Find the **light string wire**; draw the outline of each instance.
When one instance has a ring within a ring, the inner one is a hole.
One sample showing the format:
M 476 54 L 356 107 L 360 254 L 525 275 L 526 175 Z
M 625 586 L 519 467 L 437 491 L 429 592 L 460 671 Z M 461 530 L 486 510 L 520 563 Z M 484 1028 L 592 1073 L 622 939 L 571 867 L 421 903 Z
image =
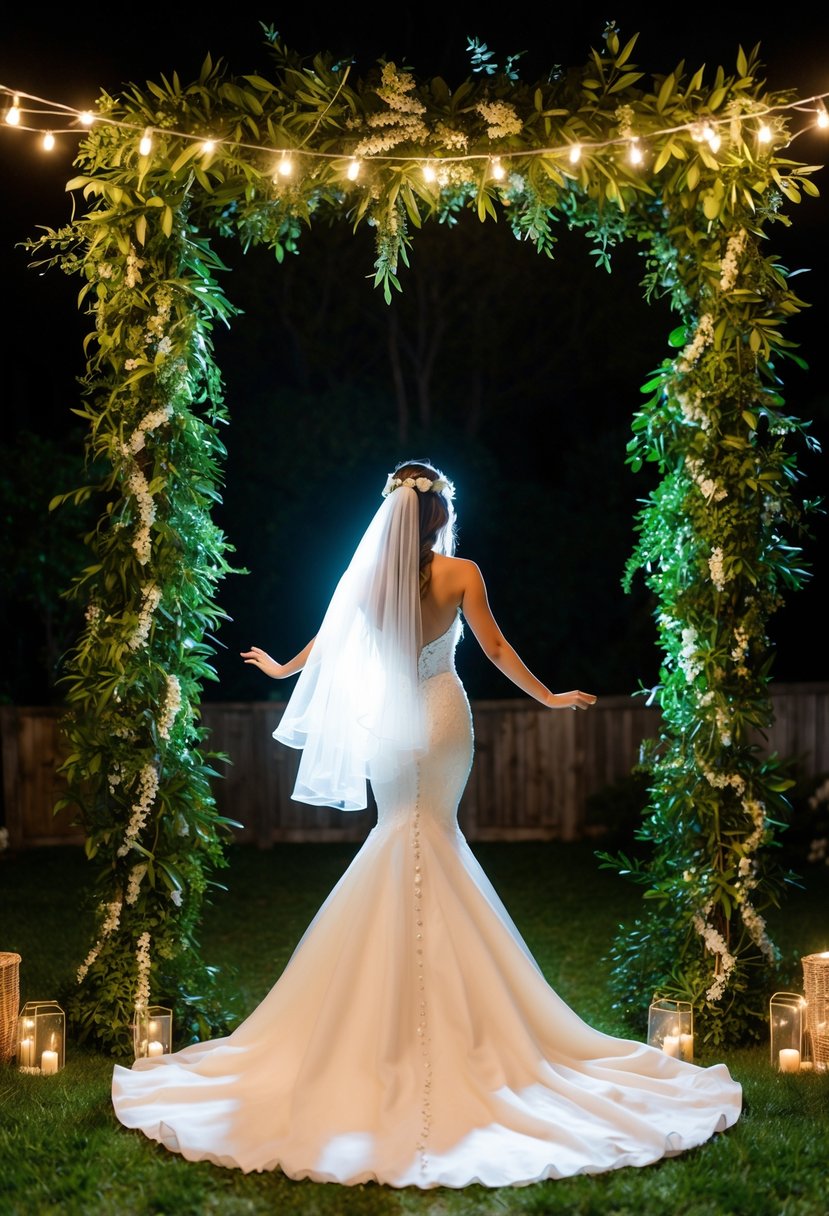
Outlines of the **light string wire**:
M 359 158 L 362 163 L 403 163 L 417 160 L 442 165 L 475 161 L 498 162 L 542 156 L 582 155 L 612 147 L 639 145 L 660 137 L 687 132 L 700 142 L 709 142 L 719 126 L 731 126 L 733 121 L 755 121 L 780 113 L 795 111 L 815 114 L 814 125 L 821 129 L 829 129 L 829 113 L 826 106 L 829 91 L 806 98 L 768 105 L 718 118 L 704 113 L 696 120 L 637 134 L 633 132 L 602 140 L 575 140 L 559 146 L 471 153 L 396 155 L 387 153 L 365 154 Z M 223 144 L 239 149 L 284 157 L 337 160 L 354 159 L 349 151 L 318 151 L 296 146 L 276 147 L 232 139 L 216 135 L 200 135 L 167 127 L 116 119 L 89 109 L 83 110 L 0 83 L 0 94 L 13 99 L 0 126 L 53 138 L 58 135 L 83 135 L 79 127 L 49 128 L 19 122 L 23 115 L 65 117 L 70 116 L 73 123 L 85 128 L 97 124 L 135 131 L 143 139 L 160 136 L 205 144 L 211 153 Z M 786 145 L 813 128 L 811 123 L 790 136 Z M 20 100 L 36 103 L 34 107 L 21 107 Z

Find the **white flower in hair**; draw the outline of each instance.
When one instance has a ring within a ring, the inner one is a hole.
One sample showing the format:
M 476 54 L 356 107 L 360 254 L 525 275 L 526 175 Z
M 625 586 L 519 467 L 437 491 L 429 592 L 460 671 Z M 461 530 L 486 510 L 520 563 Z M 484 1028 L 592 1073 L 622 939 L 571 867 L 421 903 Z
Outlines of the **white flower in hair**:
M 382 497 L 387 497 L 395 490 L 403 486 L 415 489 L 422 493 L 431 491 L 444 494 L 450 500 L 454 495 L 454 486 L 444 478 L 440 477 L 433 481 L 426 477 L 421 476 L 416 478 L 410 477 L 402 479 L 390 473 L 382 493 Z

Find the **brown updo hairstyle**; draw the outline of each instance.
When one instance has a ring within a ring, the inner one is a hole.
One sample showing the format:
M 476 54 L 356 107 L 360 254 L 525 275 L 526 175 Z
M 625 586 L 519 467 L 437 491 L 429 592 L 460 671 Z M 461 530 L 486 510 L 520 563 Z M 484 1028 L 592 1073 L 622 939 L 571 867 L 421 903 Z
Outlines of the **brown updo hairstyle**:
M 449 556 L 454 555 L 456 539 L 456 517 L 450 491 L 417 491 L 419 510 L 420 545 L 420 597 L 425 594 L 430 579 L 432 558 L 434 551 Z M 399 464 L 394 470 L 392 475 L 403 480 L 407 478 L 428 478 L 431 482 L 439 479 L 448 480 L 442 472 L 426 461 L 408 461 Z

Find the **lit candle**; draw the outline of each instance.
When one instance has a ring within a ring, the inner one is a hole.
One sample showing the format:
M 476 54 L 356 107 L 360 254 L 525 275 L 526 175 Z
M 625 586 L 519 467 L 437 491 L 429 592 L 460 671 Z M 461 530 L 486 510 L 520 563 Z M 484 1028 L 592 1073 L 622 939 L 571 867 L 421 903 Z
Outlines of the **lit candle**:
M 680 1035 L 666 1035 L 663 1040 L 663 1051 L 670 1056 L 678 1058 L 680 1054 Z
M 159 1056 L 164 1054 L 163 1045 L 160 1041 L 153 1040 L 148 1043 L 148 1056 L 152 1057 Z
M 687 1062 L 693 1062 L 694 1050 L 694 1041 L 693 1034 L 682 1034 L 680 1037 L 680 1054 L 682 1059 Z
M 57 1051 L 50 1050 L 46 1050 L 42 1053 L 41 1060 L 41 1071 L 43 1075 L 51 1075 L 57 1073 L 58 1069 L 58 1055 Z
M 34 1064 L 34 1039 L 31 1037 L 25 1037 L 20 1041 L 19 1058 L 19 1063 L 20 1067 L 32 1067 Z
M 779 1053 L 779 1067 L 781 1072 L 800 1072 L 800 1052 L 796 1049 L 781 1049 Z

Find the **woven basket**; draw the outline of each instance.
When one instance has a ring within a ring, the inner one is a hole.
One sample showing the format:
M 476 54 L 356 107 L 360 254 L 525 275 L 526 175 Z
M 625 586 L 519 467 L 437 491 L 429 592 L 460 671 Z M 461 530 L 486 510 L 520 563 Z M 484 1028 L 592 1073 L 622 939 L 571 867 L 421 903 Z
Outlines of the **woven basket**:
M 811 1055 L 816 1068 L 825 1068 L 829 1063 L 829 952 L 818 954 L 812 954 L 802 958 L 804 981 L 804 994 L 806 1001 L 806 1030 L 811 1048 Z
M 9 1063 L 16 1055 L 16 1028 L 19 1009 L 19 966 L 22 958 L 19 954 L 10 952 L 0 952 L 0 1063 Z

